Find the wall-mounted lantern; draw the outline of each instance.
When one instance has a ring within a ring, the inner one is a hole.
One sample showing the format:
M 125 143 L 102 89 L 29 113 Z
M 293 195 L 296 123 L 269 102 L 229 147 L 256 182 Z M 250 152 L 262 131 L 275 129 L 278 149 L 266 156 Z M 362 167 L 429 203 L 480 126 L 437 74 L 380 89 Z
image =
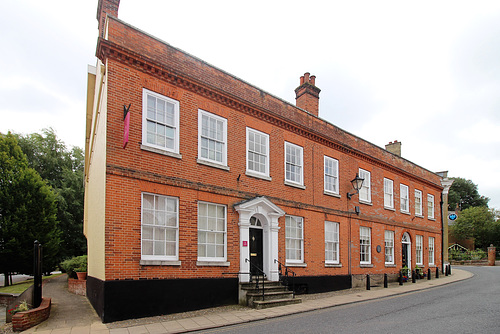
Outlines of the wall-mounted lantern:
M 356 177 L 352 180 L 351 181 L 352 187 L 354 188 L 355 192 L 353 193 L 347 193 L 347 198 L 350 200 L 353 195 L 358 194 L 360 189 L 361 189 L 364 179 L 359 177 L 358 173 L 356 173 Z

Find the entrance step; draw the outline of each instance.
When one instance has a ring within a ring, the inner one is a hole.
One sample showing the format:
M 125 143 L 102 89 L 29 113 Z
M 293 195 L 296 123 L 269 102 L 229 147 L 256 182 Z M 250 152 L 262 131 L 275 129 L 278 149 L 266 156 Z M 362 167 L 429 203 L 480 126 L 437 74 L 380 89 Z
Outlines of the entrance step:
M 258 290 L 255 282 L 247 283 L 240 283 L 240 289 L 246 293 L 246 302 L 247 306 L 259 309 L 285 305 L 301 303 L 303 299 L 299 298 L 295 298 L 294 293 L 281 284 L 281 282 L 275 282 L 265 281 L 263 282 L 259 280 Z

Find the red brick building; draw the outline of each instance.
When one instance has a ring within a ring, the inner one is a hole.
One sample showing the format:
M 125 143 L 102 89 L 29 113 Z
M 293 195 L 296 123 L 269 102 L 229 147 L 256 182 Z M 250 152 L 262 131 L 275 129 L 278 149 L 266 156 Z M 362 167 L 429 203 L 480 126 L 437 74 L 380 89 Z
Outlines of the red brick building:
M 366 274 L 389 274 L 395 277 L 403 266 L 430 268 L 442 266 L 441 177 L 389 151 L 399 147 L 400 143 L 391 143 L 386 151 L 319 118 L 319 90 L 315 84 L 315 77 L 305 73 L 296 89 L 297 106 L 290 104 L 143 32 L 117 19 L 119 0 L 100 0 L 98 4 L 99 39 L 97 46 L 97 67 L 89 67 L 85 177 L 85 232 L 88 242 L 88 267 L 87 296 L 104 322 L 239 302 L 239 283 L 249 281 L 251 272 L 262 269 L 269 281 L 279 281 L 278 262 L 297 273 L 296 282 L 302 292 L 318 292 L 348 288 L 359 283 Z M 365 180 L 357 195 L 350 182 L 358 175 Z

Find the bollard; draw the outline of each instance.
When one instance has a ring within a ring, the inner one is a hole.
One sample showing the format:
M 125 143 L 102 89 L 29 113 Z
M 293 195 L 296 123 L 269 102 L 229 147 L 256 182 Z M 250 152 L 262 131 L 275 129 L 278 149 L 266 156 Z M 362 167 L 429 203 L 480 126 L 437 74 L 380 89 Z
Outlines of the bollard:
M 366 290 L 370 290 L 370 276 L 368 273 L 366 276 Z
M 412 272 L 412 283 L 416 283 L 416 274 L 414 269 Z
M 384 273 L 384 288 L 388 288 L 388 278 L 387 273 Z
M 431 270 L 432 269 L 428 268 L 428 273 L 427 277 L 428 275 L 428 280 L 431 280 Z
M 448 266 L 445 266 L 445 276 L 448 276 Z
M 399 285 L 403 285 L 403 279 L 401 271 L 399 274 Z
M 436 267 L 436 278 L 439 278 L 439 269 L 440 268 Z
M 452 274 L 451 265 L 450 263 L 448 266 L 449 271 L 449 275 L 451 275 Z

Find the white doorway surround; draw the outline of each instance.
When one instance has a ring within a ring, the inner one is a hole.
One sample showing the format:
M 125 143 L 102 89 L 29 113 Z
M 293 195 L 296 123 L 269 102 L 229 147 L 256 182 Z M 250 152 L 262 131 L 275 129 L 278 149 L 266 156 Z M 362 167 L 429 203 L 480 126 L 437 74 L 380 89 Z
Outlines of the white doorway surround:
M 234 206 L 239 215 L 239 220 L 240 242 L 239 248 L 240 254 L 240 263 L 239 278 L 240 282 L 250 282 L 250 239 L 251 217 L 259 220 L 262 226 L 263 234 L 263 270 L 269 281 L 279 281 L 278 264 L 273 260 L 278 259 L 278 232 L 280 228 L 278 222 L 279 217 L 283 216 L 285 212 L 265 197 L 257 197 L 250 200 L 239 203 Z

